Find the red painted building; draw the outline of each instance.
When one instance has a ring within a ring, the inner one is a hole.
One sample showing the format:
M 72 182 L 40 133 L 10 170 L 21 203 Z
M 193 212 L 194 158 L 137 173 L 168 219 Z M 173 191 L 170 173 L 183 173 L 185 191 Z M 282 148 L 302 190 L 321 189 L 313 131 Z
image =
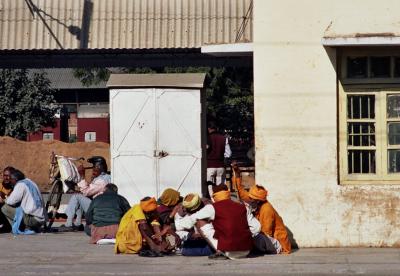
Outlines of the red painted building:
M 110 139 L 109 130 L 109 118 L 82 118 L 78 119 L 77 130 L 77 141 L 89 141 L 94 138 L 88 136 L 95 134 L 94 140 L 95 139 L 96 141 L 109 143 Z
M 48 127 L 42 129 L 41 131 L 29 134 L 27 140 L 29 141 L 48 140 L 60 140 L 60 119 L 56 119 L 56 125 L 54 128 Z
M 47 127 L 37 132 L 28 135 L 28 141 L 49 140 L 60 140 L 66 142 L 102 142 L 109 143 L 110 139 L 109 130 L 109 97 L 108 90 L 104 82 L 87 87 L 82 85 L 79 79 L 73 77 L 73 69 L 56 68 L 50 69 L 39 70 L 45 72 L 50 80 L 52 88 L 57 89 L 56 98 L 57 102 L 62 106 L 62 111 L 56 115 L 56 127 Z M 34 71 L 40 71 L 35 68 Z

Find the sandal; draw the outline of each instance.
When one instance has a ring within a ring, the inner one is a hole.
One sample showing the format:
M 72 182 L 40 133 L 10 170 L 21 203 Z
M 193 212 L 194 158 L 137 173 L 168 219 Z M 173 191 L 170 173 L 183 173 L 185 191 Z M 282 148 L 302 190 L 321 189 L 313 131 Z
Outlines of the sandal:
M 150 250 L 141 250 L 138 255 L 142 257 L 162 257 L 164 256 L 160 253 Z
M 209 259 L 216 260 L 225 260 L 230 259 L 226 256 L 225 255 L 225 254 L 221 252 L 217 252 L 213 254 L 208 256 Z

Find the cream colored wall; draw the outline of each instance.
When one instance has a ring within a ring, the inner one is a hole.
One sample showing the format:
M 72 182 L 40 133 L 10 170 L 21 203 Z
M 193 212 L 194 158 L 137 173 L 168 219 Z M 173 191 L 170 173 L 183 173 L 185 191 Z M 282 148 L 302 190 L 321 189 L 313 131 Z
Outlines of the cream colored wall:
M 337 118 L 336 51 L 332 49 L 325 49 L 321 44 L 321 38 L 325 35 L 351 36 L 357 33 L 378 33 L 391 32 L 400 26 L 398 14 L 400 7 L 400 1 L 350 0 L 334 1 L 330 0 L 256 0 L 254 8 L 254 75 L 255 97 L 256 159 L 256 182 L 268 188 L 270 201 L 281 215 L 300 247 L 329 246 L 400 246 L 400 186 L 338 186 L 337 139 Z

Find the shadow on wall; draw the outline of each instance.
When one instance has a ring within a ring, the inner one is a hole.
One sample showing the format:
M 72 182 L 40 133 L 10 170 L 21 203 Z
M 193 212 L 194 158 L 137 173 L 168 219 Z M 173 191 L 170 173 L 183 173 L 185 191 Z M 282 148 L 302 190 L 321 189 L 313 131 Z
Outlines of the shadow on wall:
M 289 228 L 285 226 L 286 229 L 288 234 L 288 237 L 290 241 L 292 248 L 292 252 L 297 251 L 299 248 L 297 243 L 295 239 L 294 238 L 293 233 Z
M 336 48 L 328 47 L 324 47 L 324 48 L 329 59 L 333 68 L 337 74 L 339 73 L 338 70 L 338 61 L 340 54 L 340 53 Z

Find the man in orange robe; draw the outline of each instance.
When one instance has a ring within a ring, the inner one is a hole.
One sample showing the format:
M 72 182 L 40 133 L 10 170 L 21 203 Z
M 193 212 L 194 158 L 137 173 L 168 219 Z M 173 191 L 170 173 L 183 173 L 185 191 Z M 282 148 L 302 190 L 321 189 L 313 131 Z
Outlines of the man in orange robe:
M 247 192 L 242 185 L 239 167 L 234 162 L 232 165 L 234 172 L 232 178 L 232 182 L 238 191 L 240 199 L 246 202 L 252 207 L 254 215 L 259 221 L 261 225 L 261 233 L 254 238 L 256 248 L 263 253 L 270 254 L 277 254 L 281 253 L 286 254 L 290 254 L 291 250 L 291 244 L 289 240 L 286 228 L 281 217 L 267 199 L 268 192 L 263 186 L 255 185 Z

